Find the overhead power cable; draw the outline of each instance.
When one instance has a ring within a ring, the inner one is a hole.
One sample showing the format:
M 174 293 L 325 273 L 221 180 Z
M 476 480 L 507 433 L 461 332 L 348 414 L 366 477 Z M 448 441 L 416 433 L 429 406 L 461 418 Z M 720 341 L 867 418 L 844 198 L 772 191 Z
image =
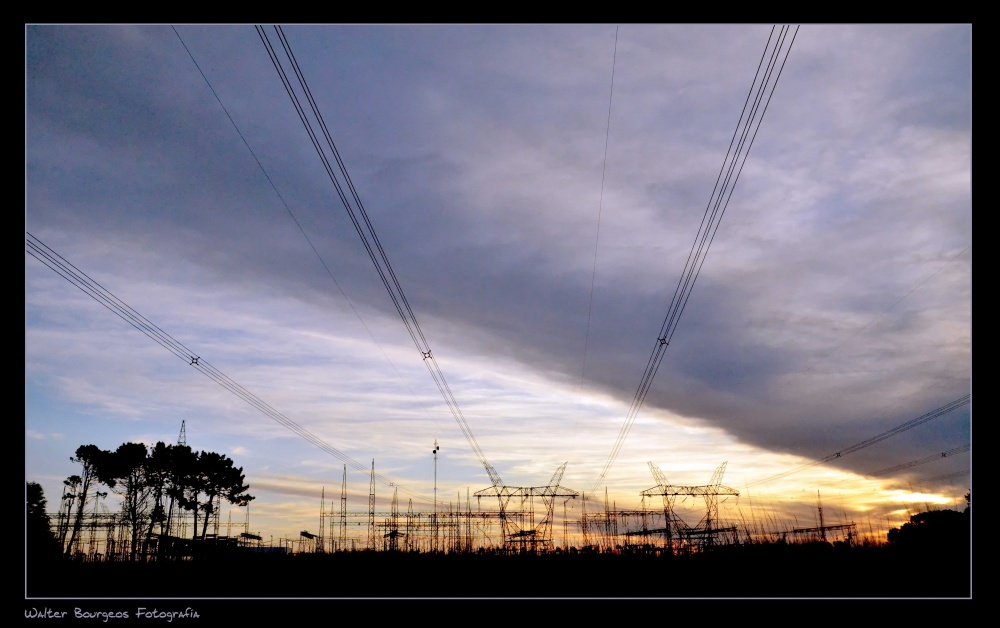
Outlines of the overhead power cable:
M 371 475 L 370 468 L 340 451 L 268 404 L 213 366 L 202 357 L 146 318 L 30 233 L 26 232 L 26 252 L 165 349 L 253 407 L 260 412 L 322 450 L 336 457 L 357 471 Z M 380 474 L 375 474 L 375 479 L 388 487 L 400 487 L 397 483 Z
M 356 189 L 348 173 L 302 71 L 280 26 L 274 28 L 283 56 L 295 77 L 298 89 L 290 78 L 281 57 L 262 26 L 257 25 L 257 32 L 328 176 L 348 214 L 391 300 L 439 391 L 473 451 L 487 472 L 493 485 L 498 487 L 503 483 L 498 473 L 488 462 L 452 392 L 395 274 Z
M 969 403 L 971 399 L 971 393 L 946 404 L 927 413 L 884 432 L 822 458 L 788 471 L 749 483 L 748 486 L 755 486 L 786 477 L 812 467 L 832 461 L 883 441 L 948 413 Z
M 971 471 L 972 470 L 966 469 L 942 475 L 924 478 L 919 482 L 925 483 L 932 482 L 945 481 L 965 476 L 970 475 Z
M 599 239 L 602 213 L 603 209 L 603 199 L 605 184 L 608 146 L 609 142 L 614 80 L 617 54 L 618 28 L 616 26 L 616 33 L 609 93 L 609 102 L 606 129 L 606 134 L 602 167 L 602 175 L 600 191 L 592 271 L 588 304 L 586 331 L 581 371 L 581 380 L 585 379 L 592 314 L 593 301 L 599 245 Z
M 938 454 L 933 454 L 920 459 L 914 460 L 891 467 L 872 472 L 867 475 L 878 476 L 887 475 L 920 465 L 936 461 L 961 453 L 971 450 L 971 444 L 966 444 Z
M 770 35 L 714 187 L 693 244 L 639 384 L 623 424 L 620 429 L 611 452 L 592 490 L 596 491 L 604 481 L 608 472 L 615 462 L 647 395 L 682 315 L 720 224 L 789 54 L 799 27 L 789 37 L 790 27 L 784 24 L 776 34 L 773 27 Z
M 397 368 L 376 338 L 356 307 L 336 278 L 333 272 L 309 237 L 304 228 L 280 192 L 230 113 L 224 104 L 207 76 L 176 28 L 172 27 L 178 39 L 226 116 L 282 205 L 332 281 L 387 362 L 414 397 L 416 396 L 410 387 L 403 379 Z

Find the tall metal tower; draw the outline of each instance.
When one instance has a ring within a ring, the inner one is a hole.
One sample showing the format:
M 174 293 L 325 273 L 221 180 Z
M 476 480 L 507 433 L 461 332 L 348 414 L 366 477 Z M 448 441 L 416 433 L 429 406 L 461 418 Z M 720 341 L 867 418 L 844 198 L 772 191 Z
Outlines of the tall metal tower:
M 698 486 L 679 486 L 669 485 L 664 475 L 655 464 L 649 461 L 649 467 L 657 482 L 657 486 L 640 492 L 644 496 L 662 496 L 664 505 L 665 527 L 663 531 L 666 539 L 668 548 L 672 550 L 673 532 L 677 534 L 679 540 L 698 542 L 703 547 L 713 545 L 716 535 L 726 531 L 719 526 L 718 503 L 718 495 L 739 496 L 739 491 L 720 484 L 727 462 L 723 463 L 716 469 L 709 484 Z M 676 496 L 702 496 L 706 504 L 706 514 L 699 524 L 693 527 L 687 526 L 674 511 L 673 505 Z
M 440 448 L 436 439 L 435 438 L 433 451 L 432 452 L 434 456 L 434 502 L 433 507 L 434 511 L 433 520 L 433 551 L 438 551 L 438 530 L 439 530 L 437 514 L 437 456 L 438 452 Z
M 325 553 L 325 532 L 326 526 L 325 511 L 325 486 L 321 488 L 321 501 L 320 514 L 319 531 L 316 543 L 316 553 Z
M 374 551 L 376 548 L 376 535 L 375 512 L 375 483 L 374 460 L 373 458 L 370 483 L 369 504 L 369 519 L 368 542 L 368 549 Z
M 212 524 L 215 536 L 218 538 L 220 529 L 221 501 L 221 494 L 216 496 L 216 502 L 210 514 L 211 518 L 210 524 Z
M 566 505 L 569 499 L 563 500 L 563 538 L 564 548 L 568 550 L 570 546 L 569 541 L 569 528 L 568 519 L 566 511 Z
M 340 522 L 339 539 L 339 545 L 342 551 L 346 551 L 346 529 L 347 507 L 347 479 L 346 464 L 344 464 L 341 498 Z
M 473 544 L 472 541 L 472 518 L 470 494 L 470 490 L 467 486 L 466 505 L 466 527 L 465 552 L 471 552 Z
M 576 491 L 569 491 L 559 495 L 560 485 L 567 464 L 565 461 L 556 471 L 550 480 L 549 484 L 536 493 L 542 500 L 545 513 L 543 520 L 536 528 L 538 537 L 544 542 L 551 546 L 552 544 L 552 526 L 554 519 L 554 508 L 557 495 L 571 499 L 577 496 Z M 564 487 L 562 491 L 568 491 Z
M 607 487 L 605 487 L 604 514 L 604 530 L 603 545 L 606 550 L 613 550 L 617 542 L 617 522 L 613 516 L 609 502 L 609 497 Z
M 728 462 L 723 462 L 716 470 L 713 475 L 709 485 L 710 490 L 705 493 L 704 497 L 706 504 L 706 508 L 705 529 L 708 534 L 707 542 L 711 543 L 712 539 L 712 531 L 719 528 L 718 501 L 718 495 L 739 495 L 737 490 L 721 486 L 721 481 Z
M 406 551 L 413 551 L 413 518 L 414 518 L 412 497 L 408 502 L 408 508 L 406 522 Z
M 793 537 L 806 535 L 816 541 L 824 542 L 828 542 L 827 532 L 839 532 L 846 535 L 846 544 L 851 545 L 857 536 L 857 526 L 855 522 L 841 524 L 829 525 L 825 524 L 822 504 L 819 490 L 817 490 L 817 502 L 818 526 L 805 528 L 795 528 L 783 533 L 782 538 L 785 540 L 790 533 Z
M 819 521 L 819 525 L 821 537 L 823 541 L 826 541 L 826 534 L 823 516 L 823 510 L 820 497 L 820 492 L 821 491 L 817 490 L 817 504 Z
M 488 488 L 476 492 L 477 499 L 487 496 L 498 498 L 499 516 L 504 547 L 508 550 L 527 550 L 534 551 L 552 546 L 551 532 L 554 506 L 556 497 L 574 498 L 578 496 L 577 492 L 559 485 L 567 463 L 563 463 L 552 476 L 548 485 L 540 487 L 512 487 L 501 484 L 495 484 Z M 546 513 L 541 522 L 536 526 L 533 520 L 534 514 L 534 497 L 540 497 Z M 507 510 L 512 497 L 518 497 L 522 506 L 522 513 L 512 513 Z M 525 526 L 523 522 L 523 506 L 528 505 L 529 524 Z
M 398 543 L 399 531 L 398 518 L 399 520 L 398 507 L 398 488 L 394 488 L 393 498 L 391 504 L 390 519 L 388 523 L 388 529 L 385 536 L 389 539 L 388 548 L 391 551 L 398 551 L 399 547 Z
M 174 529 L 175 525 L 184 525 L 179 521 L 174 521 L 173 514 L 175 500 L 175 496 L 171 493 L 166 517 L 165 531 L 168 536 L 174 534 Z M 178 447 L 187 447 L 186 434 L 186 421 L 182 420 L 177 442 Z M 183 536 L 183 532 L 178 531 L 177 534 Z
M 664 535 L 667 549 L 672 552 L 674 545 L 674 536 L 673 532 L 675 527 L 674 514 L 673 506 L 676 496 L 669 488 L 669 483 L 663 473 L 651 460 L 648 465 L 653 476 L 657 484 L 658 494 L 662 495 L 664 516 L 665 523 L 662 531 Z M 654 489 L 650 489 L 642 493 L 643 497 L 654 494 Z

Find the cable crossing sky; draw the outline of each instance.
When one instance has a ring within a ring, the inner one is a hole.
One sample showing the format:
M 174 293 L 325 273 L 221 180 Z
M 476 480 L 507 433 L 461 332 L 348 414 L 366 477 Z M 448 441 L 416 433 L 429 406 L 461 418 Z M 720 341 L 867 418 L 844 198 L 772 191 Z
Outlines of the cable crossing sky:
M 777 34 L 772 30 L 747 97 L 735 131 L 690 252 L 639 384 L 609 457 L 591 491 L 595 492 L 600 487 L 617 458 L 649 391 L 653 380 L 676 329 L 722 219 L 793 44 L 798 27 L 789 39 L 790 26 L 780 26 Z
M 887 475 L 916 466 L 932 462 L 958 454 L 966 452 L 971 449 L 971 444 L 966 444 L 937 454 L 933 454 L 925 457 L 890 467 L 871 472 L 869 475 L 876 476 Z
M 262 400 L 213 366 L 197 353 L 187 347 L 131 307 L 30 233 L 26 232 L 26 252 L 161 346 L 262 413 L 322 450 L 336 457 L 357 471 L 371 476 L 371 469 L 335 448 Z M 395 482 L 380 474 L 374 474 L 375 479 L 387 486 L 402 488 Z M 413 493 L 404 488 L 404 492 Z
M 829 462 L 868 447 L 934 419 L 944 415 L 971 402 L 971 393 L 964 396 L 920 416 L 879 434 L 815 461 L 794 469 L 759 480 L 748 484 L 748 486 L 754 486 L 770 482 L 793 474 L 820 464 Z M 962 448 L 958 448 L 941 455 L 950 455 L 950 453 L 957 453 Z M 890 471 L 884 470 L 871 475 Z
M 375 268 L 414 344 L 420 352 L 424 363 L 466 439 L 495 486 L 504 484 L 497 471 L 489 464 L 451 390 L 383 249 L 356 189 L 350 178 L 312 93 L 290 46 L 280 26 L 275 25 L 274 29 L 285 57 L 295 76 L 299 86 L 297 90 L 285 69 L 281 59 L 263 27 L 258 25 L 256 29 L 309 137 Z M 299 91 L 308 103 L 308 113 L 300 98 Z M 336 172 L 331 164 L 331 155 L 337 166 Z

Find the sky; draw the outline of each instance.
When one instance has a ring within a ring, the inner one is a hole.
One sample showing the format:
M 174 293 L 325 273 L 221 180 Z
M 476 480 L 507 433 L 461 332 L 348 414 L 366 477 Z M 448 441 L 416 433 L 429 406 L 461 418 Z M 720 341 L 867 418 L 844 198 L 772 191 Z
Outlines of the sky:
M 801 25 L 669 346 L 634 422 L 625 420 L 697 234 L 770 35 L 771 25 L 354 25 L 282 27 L 384 251 L 483 456 L 509 486 L 545 486 L 564 462 L 562 486 L 621 508 L 639 508 L 641 491 L 655 486 L 650 461 L 675 485 L 705 485 L 724 462 L 723 484 L 741 493 L 722 502 L 722 517 L 761 507 L 791 525 L 813 525 L 820 498 L 829 522 L 903 522 L 911 511 L 963 507 L 971 484 L 971 450 L 875 477 L 874 472 L 971 445 L 971 403 L 824 464 L 812 464 L 968 396 L 972 387 L 971 25 Z M 490 486 L 485 467 L 443 398 L 409 336 L 253 25 L 33 26 L 25 27 L 25 230 L 197 355 L 326 445 L 320 448 L 258 410 L 146 336 L 25 251 L 25 477 L 42 485 L 53 511 L 80 444 L 112 449 L 124 442 L 177 442 L 182 422 L 191 448 L 224 453 L 242 467 L 251 488 L 250 530 L 277 539 L 319 528 L 321 493 L 329 509 L 347 473 L 349 511 L 366 511 L 373 463 L 380 510 L 397 490 L 400 509 L 431 510 L 435 488 L 442 508 Z M 223 517 L 243 522 L 246 510 L 224 508 Z

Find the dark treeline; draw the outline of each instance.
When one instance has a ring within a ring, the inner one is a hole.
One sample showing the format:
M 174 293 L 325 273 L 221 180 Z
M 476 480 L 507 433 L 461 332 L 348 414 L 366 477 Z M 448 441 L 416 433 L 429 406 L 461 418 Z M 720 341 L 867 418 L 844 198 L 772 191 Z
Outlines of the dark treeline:
M 56 541 L 65 557 L 70 558 L 77 554 L 88 499 L 106 497 L 109 490 L 120 498 L 120 519 L 129 531 L 127 557 L 132 561 L 145 554 L 153 537 L 167 534 L 175 520 L 188 513 L 193 523 L 192 539 L 205 538 L 209 521 L 219 499 L 242 507 L 255 498 L 249 494 L 243 470 L 225 455 L 208 451 L 196 452 L 186 445 L 166 445 L 162 441 L 151 447 L 138 443 L 124 443 L 114 450 L 103 450 L 92 444 L 79 447 L 71 460 L 81 465 L 81 471 L 64 480 L 64 512 L 60 511 Z

